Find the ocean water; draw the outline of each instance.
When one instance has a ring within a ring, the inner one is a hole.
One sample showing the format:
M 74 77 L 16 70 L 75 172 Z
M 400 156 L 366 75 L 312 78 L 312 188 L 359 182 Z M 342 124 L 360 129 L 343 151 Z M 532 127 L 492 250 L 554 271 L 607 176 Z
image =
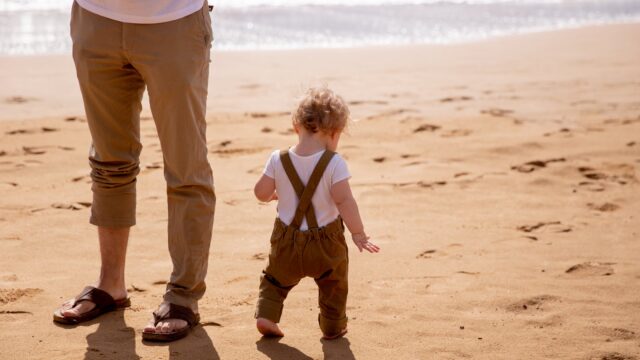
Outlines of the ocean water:
M 213 18 L 215 38 L 214 47 L 219 50 L 241 50 L 350 47 L 378 45 L 428 44 L 445 44 L 474 41 L 499 36 L 599 24 L 634 22 L 640 22 L 640 0 L 217 0 L 209 0 L 215 7 Z M 69 21 L 70 0 L 0 0 L 0 55 L 60 54 L 70 52 Z

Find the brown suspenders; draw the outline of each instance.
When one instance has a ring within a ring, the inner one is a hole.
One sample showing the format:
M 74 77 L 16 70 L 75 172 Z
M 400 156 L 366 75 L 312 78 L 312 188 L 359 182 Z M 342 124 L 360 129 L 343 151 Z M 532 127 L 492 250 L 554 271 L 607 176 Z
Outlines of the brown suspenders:
M 313 171 L 306 186 L 302 182 L 294 167 L 287 149 L 280 152 L 280 159 L 287 175 L 300 201 L 297 208 L 293 219 L 290 226 L 299 229 L 303 219 L 306 215 L 307 222 L 309 229 L 318 228 L 317 219 L 312 204 L 311 200 L 316 189 L 329 163 L 335 154 L 335 152 L 328 150 L 324 152 Z

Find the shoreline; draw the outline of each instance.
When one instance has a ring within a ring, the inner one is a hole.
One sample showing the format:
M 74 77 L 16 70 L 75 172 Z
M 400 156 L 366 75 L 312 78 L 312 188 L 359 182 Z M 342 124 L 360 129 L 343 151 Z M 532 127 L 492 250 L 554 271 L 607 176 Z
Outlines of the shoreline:
M 613 22 L 594 23 L 550 29 L 528 29 L 518 33 L 501 34 L 493 35 L 483 38 L 479 38 L 446 43 L 429 42 L 419 43 L 385 44 L 361 45 L 330 47 L 302 47 L 263 49 L 213 49 L 212 53 L 238 53 L 242 54 L 266 52 L 278 53 L 283 52 L 294 52 L 332 50 L 373 50 L 377 49 L 384 50 L 409 48 L 418 47 L 431 47 L 442 48 L 462 46 L 504 41 L 513 38 L 542 35 L 571 31 L 594 30 L 611 27 L 628 26 L 640 25 L 640 17 L 636 19 Z M 22 54 L 14 55 L 0 54 L 0 60 L 20 58 L 25 59 L 31 58 L 56 57 L 71 57 L 71 52 L 64 53 L 36 54 Z

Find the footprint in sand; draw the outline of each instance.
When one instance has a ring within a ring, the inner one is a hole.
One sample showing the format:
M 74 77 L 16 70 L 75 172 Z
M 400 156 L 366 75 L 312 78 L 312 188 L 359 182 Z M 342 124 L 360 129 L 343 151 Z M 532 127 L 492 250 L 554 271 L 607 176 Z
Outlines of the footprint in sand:
M 225 281 L 225 284 L 230 284 L 238 282 L 249 279 L 247 276 L 238 276 L 240 277 L 236 277 L 229 280 Z
M 452 102 L 467 101 L 473 100 L 474 99 L 470 96 L 469 96 L 463 95 L 465 96 L 455 96 L 447 97 L 439 99 L 439 102 L 444 103 Z
M 137 286 L 133 284 L 131 284 L 131 286 L 126 290 L 131 293 L 132 292 L 145 292 L 148 290 L 141 287 Z
M 352 101 L 350 101 L 349 100 L 348 105 L 356 106 L 361 105 L 387 105 L 388 103 L 387 101 L 379 100 L 356 100 Z
M 25 314 L 32 315 L 33 313 L 28 311 L 20 310 L 2 310 L 1 312 L 0 310 L 0 315 L 8 315 Z
M 402 154 L 399 156 L 403 159 L 413 158 L 421 156 L 418 154 Z
M 91 182 L 91 179 L 90 175 L 87 174 L 87 175 L 78 176 L 71 179 L 72 182 L 78 182 L 84 180 L 88 180 L 85 182 Z
M 5 98 L 5 103 L 12 104 L 19 104 L 26 103 L 32 101 L 37 100 L 36 98 L 19 96 L 10 96 L 12 97 Z
M 92 202 L 76 202 L 72 203 L 55 203 L 51 205 L 51 207 L 56 209 L 73 210 L 73 211 L 80 210 L 91 207 Z
M 86 119 L 78 116 L 69 116 L 62 119 L 66 122 L 86 122 Z
M 423 188 L 429 188 L 429 189 L 446 185 L 448 183 L 445 181 L 434 181 L 430 182 L 419 180 L 421 181 L 413 182 L 397 183 L 391 184 L 395 187 L 402 187 L 415 186 Z
M 418 112 L 417 110 L 413 109 L 394 109 L 382 112 L 381 112 L 377 114 L 366 117 L 364 120 L 382 120 L 399 115 L 407 113 L 414 113 Z M 403 122 L 408 120 L 404 119 L 406 120 L 402 120 Z
M 431 249 L 422 252 L 415 257 L 418 259 L 428 259 L 432 257 L 431 255 L 435 253 L 437 251 L 433 249 Z
M 419 126 L 413 130 L 413 133 L 424 132 L 433 132 L 441 128 L 441 127 L 437 125 L 428 124 L 424 124 Z
M 514 112 L 513 110 L 497 108 L 491 108 L 487 109 L 484 109 L 479 112 L 483 114 L 489 115 L 495 117 L 505 117 L 505 116 L 513 114 Z
M 22 148 L 24 156 L 25 155 L 41 155 L 46 153 L 46 150 L 44 150 L 44 147 L 31 147 L 23 146 Z
M 603 180 L 608 178 L 606 174 L 599 172 L 592 168 L 588 167 L 579 167 L 578 170 L 581 174 L 584 177 L 591 180 Z
M 589 181 L 596 181 L 600 183 L 602 187 L 604 182 L 622 185 L 626 185 L 630 183 L 637 183 L 638 181 L 635 175 L 635 167 L 631 164 L 608 164 L 607 167 L 608 173 L 586 166 L 578 167 L 578 170 L 581 175 Z
M 614 274 L 614 269 L 610 266 L 616 264 L 612 262 L 585 262 L 583 263 L 574 265 L 567 269 L 564 273 L 570 274 L 574 276 L 609 276 Z
M 253 118 L 264 118 L 277 117 L 281 117 L 291 115 L 291 113 L 287 111 L 285 112 L 272 112 L 274 113 L 259 112 L 245 113 L 245 117 L 246 116 Z
M 548 137 L 554 135 L 565 135 L 565 137 L 570 137 L 572 136 L 572 132 L 571 129 L 567 128 L 562 128 L 554 132 L 548 132 L 543 134 L 544 137 Z
M 551 295 L 539 295 L 532 297 L 523 299 L 516 302 L 510 304 L 506 306 L 506 310 L 513 312 L 521 313 L 527 311 L 537 310 L 541 311 L 545 310 L 545 305 L 546 305 L 552 302 L 556 302 L 561 301 L 559 297 Z
M 472 130 L 468 129 L 453 129 L 445 132 L 441 134 L 441 136 L 446 138 L 453 137 L 463 137 L 472 134 Z
M 30 298 L 42 292 L 44 290 L 37 288 L 11 288 L 7 289 L 0 289 L 0 304 L 6 304 L 15 302 L 24 297 Z
M 46 127 L 40 127 L 42 128 L 34 129 L 18 129 L 6 132 L 7 135 L 30 134 L 41 133 L 55 132 L 60 130 L 56 128 Z
M 559 315 L 551 315 L 541 319 L 531 320 L 527 321 L 526 323 L 531 326 L 541 329 L 546 328 L 560 326 L 563 324 L 563 317 Z
M 587 206 L 589 209 L 602 212 L 612 212 L 617 210 L 621 207 L 620 206 L 616 204 L 606 202 L 602 204 L 600 204 L 588 203 Z
M 622 328 L 603 328 L 597 331 L 608 337 L 617 340 L 632 340 L 637 338 L 636 332 Z
M 236 155 L 246 155 L 258 153 L 268 149 L 267 147 L 258 147 L 254 148 L 236 148 L 230 149 L 232 148 L 216 149 L 208 151 L 211 153 L 220 155 L 222 157 L 228 157 Z
M 263 127 L 261 130 L 262 133 L 270 133 L 274 130 L 268 127 Z
M 541 160 L 535 160 L 523 163 L 523 164 L 511 166 L 511 170 L 512 170 L 524 173 L 529 173 L 545 167 L 551 163 L 560 162 L 564 162 L 567 160 L 564 158 L 551 158 L 553 159 Z
M 152 285 L 163 285 L 167 284 L 167 281 L 165 280 L 157 280 L 152 283 Z
M 144 172 L 149 172 L 158 169 L 162 169 L 164 163 L 161 161 L 157 161 L 155 162 L 154 162 L 144 165 Z
M 267 254 L 263 253 L 257 253 L 253 255 L 252 255 L 251 259 L 254 260 L 263 260 L 267 258 Z
M 606 189 L 604 185 L 605 184 L 588 181 L 584 181 L 579 183 L 577 185 L 586 190 L 596 192 L 600 192 L 605 190 Z M 575 193 L 575 188 L 574 191 Z
M 526 233 L 537 232 L 542 230 L 547 231 L 558 233 L 564 233 L 572 231 L 572 227 L 568 225 L 564 225 L 559 221 L 554 221 L 550 222 L 539 222 L 535 224 L 531 225 L 522 225 L 515 228 L 518 230 Z
M 585 358 L 587 359 L 585 360 L 639 360 L 636 356 L 624 354 L 617 352 L 597 352 L 599 353 L 594 353 Z
M 372 159 L 373 161 L 378 163 L 382 163 L 386 161 L 386 157 L 377 157 Z

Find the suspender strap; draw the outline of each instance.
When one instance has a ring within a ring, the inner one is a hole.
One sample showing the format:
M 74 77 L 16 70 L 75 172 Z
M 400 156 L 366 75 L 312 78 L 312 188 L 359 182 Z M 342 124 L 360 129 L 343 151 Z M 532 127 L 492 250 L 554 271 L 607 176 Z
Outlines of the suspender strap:
M 298 199 L 302 197 L 305 187 L 296 171 L 294 166 L 289 155 L 288 150 L 282 150 L 280 153 L 280 158 L 283 165 L 285 171 L 297 195 Z M 306 213 L 307 223 L 310 228 L 317 227 L 317 222 L 314 210 L 311 205 Z
M 335 154 L 335 152 L 326 150 L 321 157 L 313 171 L 306 186 L 303 185 L 292 163 L 287 150 L 281 152 L 281 160 L 286 173 L 300 200 L 291 225 L 295 228 L 299 228 L 305 215 L 310 229 L 319 227 L 311 201 L 314 193 L 329 163 Z

